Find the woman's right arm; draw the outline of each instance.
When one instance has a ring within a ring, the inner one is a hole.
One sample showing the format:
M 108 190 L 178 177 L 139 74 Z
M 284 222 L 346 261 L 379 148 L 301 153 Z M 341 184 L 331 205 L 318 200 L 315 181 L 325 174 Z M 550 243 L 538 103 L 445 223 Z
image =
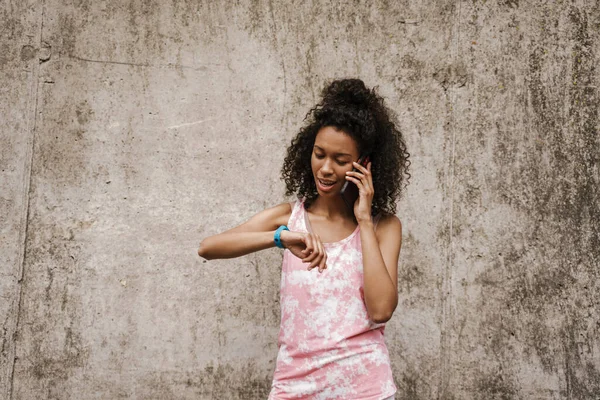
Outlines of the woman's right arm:
M 292 211 L 290 203 L 283 203 L 260 212 L 241 225 L 219 234 L 205 238 L 199 245 L 198 255 L 208 260 L 215 259 L 222 259 L 239 257 L 247 254 L 275 246 L 273 238 L 276 230 L 279 226 L 287 224 Z

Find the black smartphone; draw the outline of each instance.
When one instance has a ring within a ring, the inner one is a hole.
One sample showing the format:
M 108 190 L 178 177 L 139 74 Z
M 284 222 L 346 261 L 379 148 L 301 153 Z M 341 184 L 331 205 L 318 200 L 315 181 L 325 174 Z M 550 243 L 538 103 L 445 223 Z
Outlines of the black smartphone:
M 343 199 L 349 210 L 353 213 L 355 203 L 359 196 L 359 192 L 358 188 L 355 183 L 350 181 L 346 181 L 342 187 L 340 193 Z M 366 168 L 369 161 L 369 155 L 364 155 L 359 158 L 358 163 Z M 355 167 L 352 171 L 358 171 Z

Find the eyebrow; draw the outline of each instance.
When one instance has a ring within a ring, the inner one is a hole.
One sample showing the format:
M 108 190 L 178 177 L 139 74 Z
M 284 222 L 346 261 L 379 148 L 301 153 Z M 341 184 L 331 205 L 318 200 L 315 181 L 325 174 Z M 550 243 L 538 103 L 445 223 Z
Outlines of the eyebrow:
M 351 154 L 343 153 L 335 153 L 336 158 L 338 156 L 348 156 L 352 157 L 352 155 Z M 322 151 L 326 151 L 324 149 L 317 145 L 314 145 L 314 147 Z

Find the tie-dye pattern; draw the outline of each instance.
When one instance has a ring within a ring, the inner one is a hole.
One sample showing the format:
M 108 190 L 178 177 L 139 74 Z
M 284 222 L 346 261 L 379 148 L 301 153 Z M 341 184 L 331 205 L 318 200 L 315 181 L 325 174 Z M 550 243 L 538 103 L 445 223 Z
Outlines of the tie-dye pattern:
M 385 324 L 376 324 L 369 320 L 363 296 L 363 270 L 360 235 L 358 226 L 351 235 L 338 242 L 324 244 L 328 257 L 327 262 L 328 268 L 319 274 L 317 269 L 306 271 L 307 263 L 303 263 L 288 250 L 284 251 L 281 282 L 281 323 L 278 341 L 279 351 L 269 400 L 306 399 L 331 400 L 335 399 L 354 400 L 380 400 L 392 396 L 396 391 L 391 370 L 388 352 L 383 336 Z M 288 226 L 291 231 L 308 232 L 303 201 L 298 200 L 294 205 Z

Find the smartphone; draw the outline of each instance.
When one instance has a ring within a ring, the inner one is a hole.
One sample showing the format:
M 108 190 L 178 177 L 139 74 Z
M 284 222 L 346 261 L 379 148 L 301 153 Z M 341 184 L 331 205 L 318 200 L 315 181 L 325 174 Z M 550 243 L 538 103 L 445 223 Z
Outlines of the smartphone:
M 358 188 L 355 183 L 350 181 L 346 181 L 343 186 L 340 193 L 343 199 L 349 210 L 353 213 L 355 203 L 359 196 L 359 192 Z M 369 161 L 369 155 L 364 155 L 359 158 L 358 163 L 366 168 Z M 352 171 L 358 171 L 355 167 Z

